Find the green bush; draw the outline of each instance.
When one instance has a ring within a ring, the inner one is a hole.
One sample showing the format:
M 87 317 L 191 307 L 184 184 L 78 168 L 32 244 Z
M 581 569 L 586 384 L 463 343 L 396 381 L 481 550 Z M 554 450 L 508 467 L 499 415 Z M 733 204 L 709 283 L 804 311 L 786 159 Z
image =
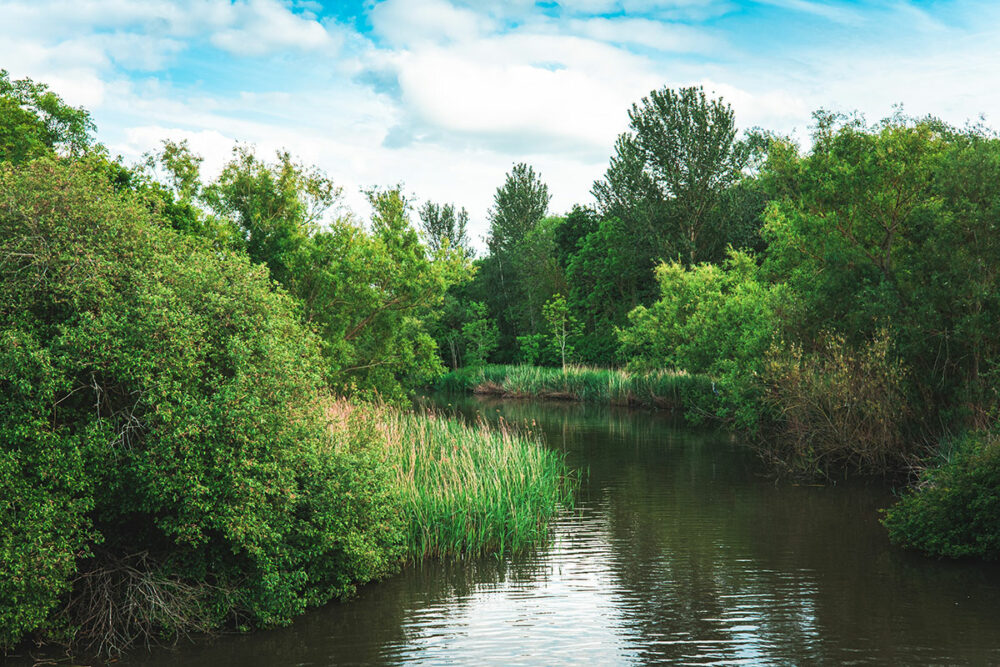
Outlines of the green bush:
M 1000 558 L 1000 437 L 994 434 L 978 433 L 966 436 L 959 441 L 949 459 L 938 467 L 926 470 L 917 485 L 903 495 L 899 503 L 885 512 L 883 521 L 893 542 L 901 546 L 917 549 L 931 555 L 951 557 L 976 557 L 993 560 Z
M 765 403 L 771 410 L 773 421 L 758 444 L 759 450 L 774 463 L 797 472 L 825 472 L 832 468 L 849 467 L 865 472 L 880 473 L 904 468 L 908 460 L 916 454 L 917 441 L 907 437 L 906 427 L 910 412 L 907 390 L 907 371 L 893 351 L 890 331 L 883 329 L 865 346 L 850 346 L 842 336 L 829 335 L 819 350 L 805 353 L 799 345 L 774 345 L 769 352 L 762 376 L 765 387 Z
M 105 571 L 133 554 L 151 570 L 149 580 L 196 587 L 204 613 L 218 620 L 235 613 L 257 625 L 282 624 L 305 608 L 351 592 L 355 584 L 388 573 L 398 560 L 402 525 L 374 432 L 361 430 L 335 438 L 328 432 L 322 406 L 321 358 L 316 338 L 300 325 L 294 302 L 272 288 L 265 269 L 233 254 L 212 250 L 165 227 L 138 201 L 116 194 L 84 165 L 46 159 L 18 168 L 0 167 L 0 480 L 5 490 L 0 511 L 0 644 L 9 646 L 35 628 L 45 629 L 57 608 L 92 609 L 69 584 L 74 577 Z M 87 613 L 63 618 L 78 641 L 97 642 L 105 651 L 120 648 L 79 625 Z
M 760 419 L 761 397 L 757 375 L 765 353 L 778 330 L 780 305 L 790 298 L 781 285 L 769 285 L 763 279 L 754 257 L 744 252 L 732 251 L 722 265 L 703 264 L 687 267 L 678 262 L 660 264 L 656 271 L 661 297 L 648 307 L 640 306 L 629 312 L 629 326 L 619 331 L 623 357 L 628 358 L 630 371 L 652 371 L 662 369 L 680 369 L 694 375 L 710 376 L 714 381 L 712 391 L 697 394 L 688 414 L 713 416 L 755 432 Z

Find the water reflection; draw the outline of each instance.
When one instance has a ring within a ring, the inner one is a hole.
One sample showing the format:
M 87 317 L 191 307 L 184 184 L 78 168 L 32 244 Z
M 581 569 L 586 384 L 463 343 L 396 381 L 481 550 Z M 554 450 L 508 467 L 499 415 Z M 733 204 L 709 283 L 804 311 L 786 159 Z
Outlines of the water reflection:
M 549 446 L 565 450 L 572 466 L 590 468 L 576 509 L 556 517 L 551 542 L 519 558 L 424 564 L 362 591 L 357 600 L 311 612 L 288 628 L 245 636 L 231 636 L 131 658 L 123 664 L 164 665 L 504 664 L 943 664 L 1000 662 L 1000 624 L 996 624 L 1000 574 L 995 566 L 931 561 L 889 547 L 875 511 L 892 500 L 879 484 L 841 484 L 818 487 L 776 483 L 760 471 L 752 455 L 725 433 L 691 428 L 659 414 L 578 405 L 469 400 L 452 407 L 464 413 L 535 425 L 544 431 Z

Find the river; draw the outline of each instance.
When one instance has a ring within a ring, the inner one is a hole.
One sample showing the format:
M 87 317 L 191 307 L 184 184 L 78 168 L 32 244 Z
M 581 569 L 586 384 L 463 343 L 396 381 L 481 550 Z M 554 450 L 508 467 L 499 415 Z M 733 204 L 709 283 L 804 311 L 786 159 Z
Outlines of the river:
M 135 653 L 118 664 L 151 666 L 183 664 L 194 667 L 371 664 L 483 665 L 782 664 L 1000 664 L 1000 569 L 996 565 L 932 560 L 891 547 L 878 521 L 878 510 L 892 502 L 891 492 L 882 482 L 842 482 L 816 486 L 773 480 L 745 447 L 723 431 L 694 428 L 664 414 L 567 403 L 540 403 L 456 398 L 460 411 L 540 424 L 549 446 L 564 451 L 573 467 L 587 470 L 575 509 L 562 512 L 553 523 L 551 542 L 521 557 L 426 563 L 360 591 L 357 599 L 310 612 L 285 629 L 182 643 L 177 648 Z

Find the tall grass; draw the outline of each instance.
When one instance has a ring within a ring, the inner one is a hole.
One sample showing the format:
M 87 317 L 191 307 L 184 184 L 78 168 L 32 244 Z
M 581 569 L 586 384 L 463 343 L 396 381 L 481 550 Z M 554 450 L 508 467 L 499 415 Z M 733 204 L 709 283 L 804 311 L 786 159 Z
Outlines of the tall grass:
M 549 520 L 560 505 L 570 506 L 579 478 L 568 470 L 563 455 L 544 446 L 538 435 L 501 423 L 495 427 L 482 422 L 470 424 L 460 419 L 429 413 L 414 413 L 382 408 L 370 413 L 365 420 L 380 433 L 385 444 L 386 463 L 391 467 L 403 512 L 407 518 L 404 550 L 410 560 L 450 555 L 477 555 L 515 552 L 546 537 Z M 340 403 L 332 412 L 354 412 L 360 409 Z
M 645 373 L 632 373 L 622 370 L 569 366 L 566 370 L 523 365 L 488 365 L 478 368 L 457 370 L 444 375 L 437 384 L 438 390 L 471 392 L 512 397 L 533 397 L 563 399 L 623 405 L 635 405 L 674 409 L 682 409 L 691 403 L 694 396 L 713 392 L 711 378 L 674 371 L 660 371 Z

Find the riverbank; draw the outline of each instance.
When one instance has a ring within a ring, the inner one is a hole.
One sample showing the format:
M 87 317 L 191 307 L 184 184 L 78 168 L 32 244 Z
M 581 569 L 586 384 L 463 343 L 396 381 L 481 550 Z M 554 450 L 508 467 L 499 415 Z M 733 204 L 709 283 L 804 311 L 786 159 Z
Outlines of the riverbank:
M 488 365 L 480 367 L 454 370 L 442 376 L 435 385 L 438 390 L 493 395 L 510 398 L 539 398 L 601 403 L 614 405 L 648 407 L 680 411 L 697 402 L 696 398 L 713 394 L 713 383 L 708 376 L 667 370 L 647 373 L 630 373 L 625 370 L 570 366 L 565 369 L 520 365 Z

